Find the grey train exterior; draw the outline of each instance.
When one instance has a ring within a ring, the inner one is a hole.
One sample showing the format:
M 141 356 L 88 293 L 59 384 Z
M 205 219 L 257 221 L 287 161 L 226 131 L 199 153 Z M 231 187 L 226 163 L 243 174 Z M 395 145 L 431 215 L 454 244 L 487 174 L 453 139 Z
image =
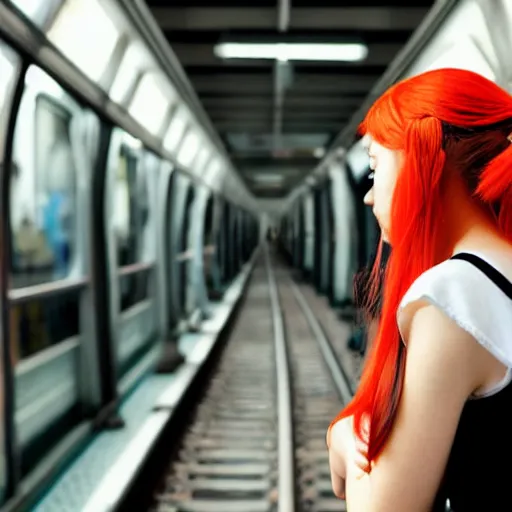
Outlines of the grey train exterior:
M 0 8 L 0 141 L 2 209 L 0 239 L 2 354 L 1 365 L 0 502 L 13 501 L 27 481 L 43 481 L 50 465 L 56 473 L 97 428 L 119 428 L 125 423 L 118 411 L 119 404 L 147 372 L 173 370 L 166 362 L 180 333 L 194 328 L 209 315 L 209 302 L 219 299 L 259 241 L 258 219 L 245 197 L 216 141 L 175 84 L 169 82 L 157 62 L 148 72 L 152 51 L 113 3 L 91 1 L 64 2 L 1 3 Z M 96 53 L 94 63 L 76 45 L 87 33 L 87 15 L 116 32 L 111 41 L 103 42 L 103 55 Z M 144 109 L 144 102 L 158 94 L 163 106 Z M 144 66 L 136 69 L 137 52 L 142 52 Z

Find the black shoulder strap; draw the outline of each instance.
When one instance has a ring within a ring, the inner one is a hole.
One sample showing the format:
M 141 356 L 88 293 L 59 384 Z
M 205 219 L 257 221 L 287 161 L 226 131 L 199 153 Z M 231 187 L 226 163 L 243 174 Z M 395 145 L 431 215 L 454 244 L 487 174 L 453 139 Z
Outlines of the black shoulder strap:
M 494 267 L 476 255 L 468 253 L 459 253 L 449 258 L 455 260 L 463 260 L 468 262 L 478 268 L 484 274 L 512 300 L 512 283 Z M 478 291 L 474 292 L 478 294 Z

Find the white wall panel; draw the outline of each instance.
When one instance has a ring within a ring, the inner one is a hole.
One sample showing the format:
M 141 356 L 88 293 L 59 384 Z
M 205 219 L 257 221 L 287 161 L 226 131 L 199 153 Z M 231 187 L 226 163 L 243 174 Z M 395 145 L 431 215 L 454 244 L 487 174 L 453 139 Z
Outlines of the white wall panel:
M 304 196 L 304 206 L 305 227 L 304 268 L 308 271 L 312 271 L 314 262 L 314 238 L 315 234 L 314 231 L 315 227 L 314 218 L 314 209 L 313 194 L 310 192 Z
M 333 284 L 334 296 L 337 301 L 352 299 L 353 293 L 353 278 L 356 270 L 357 238 L 357 233 L 354 198 L 348 179 L 346 165 L 339 163 L 333 163 L 329 171 L 332 181 L 332 198 L 334 209 L 334 230 L 336 239 L 334 261 L 334 280 Z
M 498 65 L 497 53 L 494 48 L 484 16 L 477 0 L 463 0 L 453 11 L 443 26 L 438 31 L 416 62 L 409 68 L 404 78 L 418 74 L 428 70 L 449 67 L 469 70 L 479 73 L 492 80 L 496 80 Z

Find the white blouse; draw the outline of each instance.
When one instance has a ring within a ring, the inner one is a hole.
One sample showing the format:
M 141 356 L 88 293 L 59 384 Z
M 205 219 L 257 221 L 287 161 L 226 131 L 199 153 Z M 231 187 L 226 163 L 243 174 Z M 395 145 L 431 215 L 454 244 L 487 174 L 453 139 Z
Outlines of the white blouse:
M 447 260 L 431 268 L 418 277 L 405 294 L 397 310 L 397 322 L 402 337 L 411 318 L 403 310 L 410 304 L 419 300 L 427 301 L 439 308 L 460 327 L 473 336 L 475 340 L 508 368 L 505 378 L 497 385 L 479 394 L 477 398 L 482 398 L 496 393 L 505 387 L 512 379 L 512 299 L 485 274 L 471 263 L 463 260 Z M 488 257 L 475 253 L 471 253 L 480 258 L 498 270 Z

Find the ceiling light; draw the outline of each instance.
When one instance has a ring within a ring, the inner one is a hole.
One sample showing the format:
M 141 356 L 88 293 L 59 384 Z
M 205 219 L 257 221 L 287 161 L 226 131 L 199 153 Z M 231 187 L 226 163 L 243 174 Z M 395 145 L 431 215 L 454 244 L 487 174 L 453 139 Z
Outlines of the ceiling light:
M 214 47 L 214 51 L 217 56 L 224 59 L 266 59 L 284 61 L 294 60 L 297 61 L 303 60 L 312 61 L 360 61 L 366 58 L 368 50 L 365 45 L 357 43 L 246 43 L 222 43 Z

